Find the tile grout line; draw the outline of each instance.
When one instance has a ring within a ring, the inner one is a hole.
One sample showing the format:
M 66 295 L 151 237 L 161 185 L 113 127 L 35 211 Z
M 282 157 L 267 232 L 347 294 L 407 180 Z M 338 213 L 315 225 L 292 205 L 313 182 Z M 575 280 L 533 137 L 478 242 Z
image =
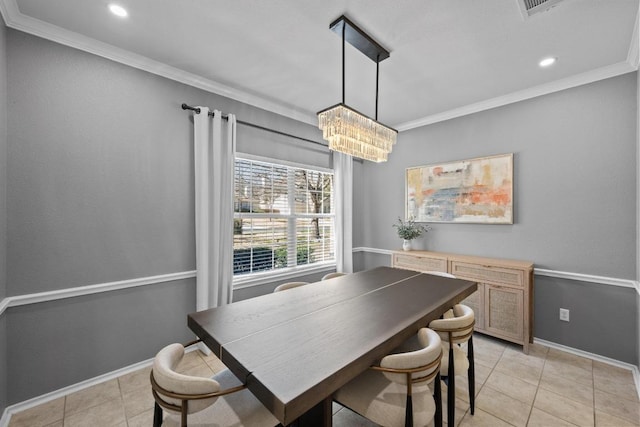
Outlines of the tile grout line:
M 121 408 L 123 412 L 125 423 L 127 427 L 129 426 L 129 419 L 125 406 L 124 393 L 120 379 L 121 377 L 116 378 L 118 386 L 121 405 Z
M 503 373 L 497 370 L 497 368 L 501 361 L 506 361 L 510 359 L 510 347 L 506 346 L 501 348 L 497 361 L 489 367 L 481 363 L 476 365 L 487 367 L 489 372 L 484 382 L 479 386 L 475 397 L 487 389 L 492 389 L 487 384 L 487 380 L 495 373 Z M 541 388 L 552 393 L 557 393 L 546 387 L 542 387 L 542 378 L 546 367 L 551 367 L 550 362 L 553 360 L 549 358 L 550 354 L 548 350 L 544 355 L 543 361 L 535 392 L 525 425 L 531 423 L 532 412 L 538 395 Z M 592 393 L 591 397 L 592 409 L 592 422 L 595 427 L 598 427 L 597 420 L 596 399 L 595 395 L 596 391 L 596 368 L 592 360 L 591 367 L 591 373 Z M 114 379 L 117 379 L 120 400 L 125 417 L 125 423 L 122 425 L 130 426 L 130 421 L 124 408 L 125 402 L 123 385 L 126 385 L 122 375 Z M 65 426 L 69 425 L 67 421 L 68 411 L 68 395 L 64 395 L 62 406 L 62 425 Z M 203 366 L 207 366 L 210 370 L 215 372 L 202 354 L 198 352 L 197 359 Z M 470 405 L 462 415 L 459 422 L 456 422 L 454 427 L 458 427 L 463 424 L 463 420 L 470 412 Z M 601 389 L 605 393 L 619 397 L 625 400 L 632 400 L 623 395 L 621 396 L 614 392 L 610 393 L 607 389 Z M 599 379 L 603 374 L 607 376 L 607 372 L 598 369 Z M 537 408 L 537 410 L 551 416 L 557 416 L 546 411 Z M 514 424 L 488 412 L 492 415 L 510 425 Z M 566 396 L 570 401 L 581 403 L 582 401 L 574 400 L 572 397 Z M 558 417 L 569 424 L 573 425 L 573 421 L 568 421 L 560 417 Z M 527 364 L 517 360 L 512 360 L 520 363 Z M 606 412 L 604 414 L 615 416 Z M 570 363 L 568 360 L 562 363 Z
M 596 387 L 595 376 L 593 366 L 593 360 L 592 362 L 592 373 L 591 371 L 592 386 L 593 394 L 592 392 L 593 413 L 592 412 L 593 419 L 593 423 L 594 427 L 597 427 L 596 410 L 596 401 L 595 397 L 596 393 Z
M 566 423 L 570 424 L 574 426 L 579 427 L 577 425 L 558 416 L 542 409 L 535 407 L 535 403 L 538 393 L 540 389 L 546 390 L 546 391 L 551 393 L 558 394 L 556 391 L 545 389 L 542 385 L 542 377 L 544 373 L 544 369 L 546 366 L 548 359 L 549 351 L 545 355 L 544 361 L 540 377 L 532 405 L 530 415 L 533 411 L 534 408 L 541 412 L 542 412 L 553 417 L 558 418 Z M 569 397 L 566 398 L 575 402 L 580 403 L 576 401 Z M 527 426 L 530 421 L 530 416 L 527 422 Z
M 534 408 L 537 395 L 540 389 L 542 379 L 542 375 L 543 375 L 547 360 L 548 352 L 545 355 L 545 356 L 537 386 L 536 387 L 535 393 L 532 401 L 531 406 L 527 420 L 526 424 L 527 426 L 529 425 L 531 416 Z
M 503 347 L 500 356 L 494 365 L 491 369 L 491 371 L 487 377 L 487 379 L 483 385 L 483 389 L 486 384 L 486 382 L 493 373 L 496 372 L 500 373 L 500 371 L 496 371 L 497 366 L 504 356 L 507 346 Z M 483 410 L 486 412 L 496 418 L 511 426 L 516 427 L 515 425 L 510 422 L 502 418 L 502 417 L 487 410 Z M 488 388 L 493 390 L 499 393 L 502 393 L 502 391 L 491 388 L 493 387 L 487 386 Z
M 64 395 L 63 398 L 64 398 L 63 411 L 63 415 L 62 419 L 63 427 L 64 427 L 66 423 L 67 405 L 67 396 L 69 395 Z

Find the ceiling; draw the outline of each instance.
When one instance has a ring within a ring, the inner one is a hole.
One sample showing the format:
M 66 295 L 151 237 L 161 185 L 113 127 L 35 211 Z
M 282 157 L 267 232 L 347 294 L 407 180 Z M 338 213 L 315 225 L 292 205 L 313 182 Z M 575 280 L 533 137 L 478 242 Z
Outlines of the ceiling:
M 234 0 L 112 0 L 129 10 L 128 18 L 119 18 L 108 12 L 108 0 L 0 0 L 0 10 L 8 26 L 177 80 L 308 123 L 317 124 L 315 113 L 341 101 L 341 38 L 329 29 L 329 24 L 344 13 L 392 54 L 380 63 L 379 120 L 401 131 L 637 70 L 638 66 L 638 0 L 563 0 L 548 11 L 525 18 L 517 0 Z M 375 63 L 347 44 L 346 55 L 346 104 L 372 117 L 375 110 Z M 550 68 L 539 68 L 538 62 L 547 55 L 559 58 Z

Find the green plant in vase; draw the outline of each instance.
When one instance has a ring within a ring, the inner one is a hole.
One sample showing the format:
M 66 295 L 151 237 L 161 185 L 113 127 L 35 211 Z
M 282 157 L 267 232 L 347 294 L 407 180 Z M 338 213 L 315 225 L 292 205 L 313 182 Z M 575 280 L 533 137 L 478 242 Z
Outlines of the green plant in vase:
M 398 223 L 393 225 L 397 230 L 398 236 L 403 239 L 403 250 L 407 251 L 411 250 L 411 241 L 421 236 L 428 231 L 432 228 L 428 225 L 423 225 L 415 222 L 413 218 L 409 218 L 408 220 L 404 221 L 398 216 Z

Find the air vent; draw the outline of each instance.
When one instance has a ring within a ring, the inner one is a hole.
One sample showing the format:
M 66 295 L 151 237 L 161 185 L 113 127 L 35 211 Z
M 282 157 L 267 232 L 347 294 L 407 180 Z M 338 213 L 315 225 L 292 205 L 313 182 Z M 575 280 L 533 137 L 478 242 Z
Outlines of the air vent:
M 526 19 L 538 13 L 547 11 L 555 6 L 563 0 L 517 0 L 521 9 L 524 18 Z

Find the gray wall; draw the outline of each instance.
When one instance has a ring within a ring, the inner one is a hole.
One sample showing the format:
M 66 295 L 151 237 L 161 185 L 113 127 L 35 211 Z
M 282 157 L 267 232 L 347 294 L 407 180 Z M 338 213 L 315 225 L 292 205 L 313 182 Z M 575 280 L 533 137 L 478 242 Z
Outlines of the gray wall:
M 529 260 L 538 268 L 635 280 L 636 276 L 636 161 L 637 77 L 635 72 L 625 75 L 408 131 L 402 133 L 387 164 L 365 164 L 358 191 L 364 196 L 354 215 L 361 228 L 356 246 L 392 249 L 400 249 L 400 240 L 391 226 L 398 216 L 404 216 L 404 172 L 407 167 L 514 152 L 514 197 L 515 223 L 511 225 L 433 224 L 433 230 L 417 243 L 423 248 L 439 251 Z M 541 282 L 535 286 L 535 336 L 631 363 L 638 362 L 636 336 L 638 303 L 633 289 L 619 289 L 602 285 L 594 287 L 571 281 L 553 281 L 537 278 Z M 621 319 L 600 335 L 586 334 L 595 319 Z M 558 319 L 559 307 L 572 308 L 570 324 L 561 324 Z M 604 345 L 606 333 L 618 339 L 615 346 Z M 623 342 L 634 336 L 633 346 Z M 620 305 L 608 304 L 607 297 Z M 570 333 L 579 338 L 568 340 Z M 620 334 L 621 327 L 630 333 Z M 584 310 L 589 305 L 593 311 Z
M 637 182 L 640 182 L 640 73 L 636 73 L 638 78 L 637 91 L 636 132 L 636 148 L 637 152 L 636 161 L 636 174 Z M 636 273 L 636 282 L 640 282 L 640 196 L 640 188 L 637 188 L 636 207 L 636 216 L 637 220 L 636 233 L 637 244 L 636 263 L 637 268 Z M 637 352 L 638 356 L 637 363 L 638 368 L 640 371 L 640 288 L 636 296 L 637 306 L 637 310 L 636 314 L 637 318 Z
M 6 295 L 6 164 L 7 142 L 7 121 L 6 117 L 7 101 L 6 44 L 6 28 L 2 17 L 0 15 L 0 302 Z M 4 314 L 0 314 L 0 415 L 6 406 L 7 398 L 7 380 L 6 375 L 7 369 L 6 322 Z
M 634 330 L 636 311 L 634 294 L 636 290 L 584 282 L 563 280 L 556 278 L 537 276 L 535 280 L 535 336 L 546 340 L 593 353 L 610 357 L 630 363 L 637 364 L 636 354 L 637 344 L 633 338 L 638 335 Z M 558 321 L 558 307 L 570 307 L 571 323 Z M 635 332 L 628 335 L 626 331 Z M 606 348 L 612 349 L 607 353 Z
M 207 106 L 236 114 L 239 119 L 320 141 L 318 128 L 20 32 L 7 29 L 8 82 L 8 145 L 7 194 L 8 248 L 7 294 L 12 296 L 136 278 L 195 269 L 192 122 L 191 113 L 180 110 L 181 103 Z M 6 311 L 8 376 L 8 405 L 153 357 L 164 344 L 191 339 L 186 323 L 187 313 L 195 311 L 194 278 L 132 289 L 11 308 Z M 310 144 L 292 145 L 287 139 L 238 125 L 238 150 L 327 167 L 329 155 Z M 273 283 L 250 291 L 254 294 L 271 291 Z
M 1 98 L 0 119 L 8 104 L 7 138 L 0 131 L 0 153 L 7 148 L 6 207 L 0 204 L 0 223 L 6 218 L 8 235 L 0 250 L 7 250 L 7 276 L 0 275 L 0 292 L 12 296 L 194 269 L 192 131 L 190 114 L 179 109 L 182 102 L 213 107 L 238 114 L 237 118 L 319 141 L 317 128 L 26 34 L 2 28 L 0 35 L 0 92 L 7 79 L 7 96 Z M 396 249 L 400 244 L 390 225 L 403 211 L 404 167 L 506 152 L 516 152 L 516 225 L 510 226 L 437 225 L 422 244 L 429 249 L 528 259 L 539 267 L 635 279 L 635 241 L 629 232 L 635 225 L 635 111 L 636 76 L 629 75 L 403 133 L 388 165 L 355 164 L 354 245 Z M 186 315 L 195 309 L 194 280 L 190 279 L 157 285 L 11 308 L 0 319 L 0 408 L 151 357 L 168 341 L 187 341 Z M 624 324 L 638 324 L 627 315 L 637 309 L 636 298 L 622 298 L 616 291 L 570 282 L 541 281 L 536 287 L 536 310 L 556 311 L 560 297 L 581 302 L 573 311 L 569 329 L 578 328 L 588 306 L 599 297 L 618 303 Z M 328 166 L 328 155 L 300 143 L 295 150 L 282 138 L 238 126 L 239 150 L 294 161 Z M 357 269 L 389 263 L 386 255 L 359 253 L 354 257 Z M 624 346 L 610 354 L 597 348 L 594 352 L 637 364 L 637 350 L 630 356 Z M 274 283 L 237 292 L 236 300 L 271 291 Z M 549 322 L 536 320 L 536 336 L 551 340 L 552 315 Z M 5 80 L 2 64 L 9 64 Z M 573 347 L 588 349 L 581 341 Z
M 11 309 L 7 317 L 7 337 L 9 345 L 8 366 L 8 386 L 10 403 L 20 402 L 41 394 L 94 377 L 100 374 L 116 370 L 151 357 L 163 346 L 171 342 L 188 342 L 193 336 L 187 333 L 186 314 L 194 311 L 195 287 L 191 279 L 87 296 L 16 307 Z
M 7 210 L 6 205 L 7 137 L 7 65 L 6 42 L 6 27 L 2 18 L 0 15 L 0 301 L 6 296 L 6 214 Z
M 7 356 L 7 338 L 6 317 L 4 314 L 0 316 L 0 343 L 2 347 L 0 350 L 0 417 L 8 404 L 7 401 L 7 373 L 8 369 Z

